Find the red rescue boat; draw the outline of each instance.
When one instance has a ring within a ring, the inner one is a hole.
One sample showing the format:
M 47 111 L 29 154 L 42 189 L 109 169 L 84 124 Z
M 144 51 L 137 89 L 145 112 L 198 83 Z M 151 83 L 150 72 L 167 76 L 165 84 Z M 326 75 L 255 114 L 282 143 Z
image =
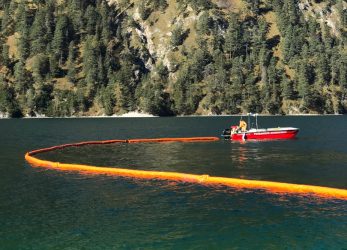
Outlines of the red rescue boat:
M 271 140 L 288 139 L 292 139 L 296 136 L 299 131 L 299 128 L 289 127 L 266 128 L 264 129 L 258 128 L 257 114 L 248 114 L 248 123 L 250 123 L 250 116 L 255 116 L 256 126 L 257 127 L 253 128 L 247 129 L 247 123 L 241 118 L 239 126 L 233 126 L 223 131 L 222 136 L 224 139 L 237 140 Z

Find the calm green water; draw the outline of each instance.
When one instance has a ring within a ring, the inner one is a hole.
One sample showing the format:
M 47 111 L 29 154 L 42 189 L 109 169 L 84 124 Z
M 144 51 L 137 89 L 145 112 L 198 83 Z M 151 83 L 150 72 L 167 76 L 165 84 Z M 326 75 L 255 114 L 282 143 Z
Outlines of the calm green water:
M 312 197 L 278 196 L 258 191 L 240 191 L 225 187 L 208 187 L 194 184 L 152 180 L 139 180 L 101 175 L 87 176 L 75 173 L 33 168 L 24 161 L 23 156 L 26 151 L 59 144 L 89 140 L 194 136 L 219 136 L 223 128 L 237 122 L 237 117 L 212 117 L 206 118 L 50 119 L 20 120 L 0 120 L 0 222 L 0 249 L 180 249 L 184 248 L 205 249 L 347 249 L 347 201 L 325 200 Z M 226 141 L 203 143 L 182 143 L 93 146 L 66 149 L 59 152 L 42 154 L 44 158 L 60 161 L 145 169 L 182 172 L 310 184 L 347 188 L 347 116 L 332 117 L 260 117 L 262 127 L 293 126 L 301 129 L 297 140 L 283 141 L 237 143 Z

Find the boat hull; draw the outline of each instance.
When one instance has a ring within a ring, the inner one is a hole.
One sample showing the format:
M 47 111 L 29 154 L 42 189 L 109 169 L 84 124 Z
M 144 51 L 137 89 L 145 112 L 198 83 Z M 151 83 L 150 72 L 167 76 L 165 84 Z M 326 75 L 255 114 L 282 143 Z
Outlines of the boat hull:
M 285 129 L 284 130 L 280 129 L 274 130 L 254 131 L 249 131 L 238 133 L 234 133 L 230 135 L 230 139 L 233 140 L 274 140 L 287 139 L 291 139 L 295 138 L 295 137 L 299 131 L 299 129 L 293 129 Z

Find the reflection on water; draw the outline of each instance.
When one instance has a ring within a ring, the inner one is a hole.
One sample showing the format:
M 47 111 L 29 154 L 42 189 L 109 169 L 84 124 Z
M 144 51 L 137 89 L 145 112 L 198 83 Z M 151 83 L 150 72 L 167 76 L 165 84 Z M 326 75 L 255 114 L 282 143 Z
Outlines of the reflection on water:
M 255 158 L 259 157 L 257 153 L 260 150 L 257 148 L 250 149 L 246 148 L 243 144 L 246 142 L 241 142 L 239 146 L 233 147 L 230 154 L 231 159 L 234 164 L 233 164 L 236 168 L 240 168 L 241 169 L 246 166 L 248 160 L 253 159 L 257 159 Z
M 180 142 L 160 143 L 121 144 L 101 145 L 92 145 L 81 147 L 66 148 L 62 150 L 41 154 L 40 157 L 50 160 L 68 163 L 75 163 L 136 169 L 162 171 L 178 172 L 198 174 L 207 174 L 211 176 L 236 177 L 241 178 L 275 181 L 347 188 L 345 168 L 347 164 L 347 154 L 331 150 L 315 151 L 304 149 L 297 149 L 295 141 L 251 142 L 242 143 L 225 141 L 206 142 L 184 143 Z

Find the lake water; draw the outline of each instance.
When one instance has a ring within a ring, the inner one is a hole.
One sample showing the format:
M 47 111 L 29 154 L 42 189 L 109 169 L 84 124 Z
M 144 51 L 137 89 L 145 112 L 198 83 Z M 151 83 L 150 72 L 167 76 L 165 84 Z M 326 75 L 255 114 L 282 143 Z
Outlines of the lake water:
M 222 130 L 233 123 L 238 123 L 238 117 L 192 117 L 188 118 L 123 118 L 101 119 L 44 119 L 0 120 L 0 232 L 0 249 L 179 249 L 183 248 L 206 249 L 347 249 L 347 202 L 339 200 L 326 200 L 315 197 L 271 194 L 260 191 L 241 190 L 220 186 L 207 186 L 169 181 L 145 180 L 99 175 L 85 175 L 74 172 L 63 172 L 32 167 L 24 161 L 24 153 L 30 150 L 59 144 L 91 140 L 170 137 L 219 136 Z M 119 144 L 66 149 L 53 153 L 44 153 L 40 157 L 58 161 L 138 169 L 145 169 L 235 177 L 240 178 L 320 185 L 347 189 L 347 116 L 320 116 L 316 117 L 259 117 L 261 127 L 291 126 L 301 128 L 297 139 L 285 141 L 251 142 L 244 143 L 224 141 L 201 143 L 133 144 Z

